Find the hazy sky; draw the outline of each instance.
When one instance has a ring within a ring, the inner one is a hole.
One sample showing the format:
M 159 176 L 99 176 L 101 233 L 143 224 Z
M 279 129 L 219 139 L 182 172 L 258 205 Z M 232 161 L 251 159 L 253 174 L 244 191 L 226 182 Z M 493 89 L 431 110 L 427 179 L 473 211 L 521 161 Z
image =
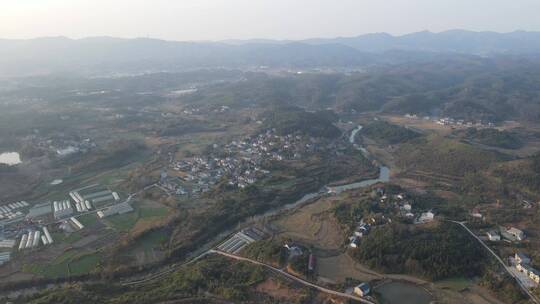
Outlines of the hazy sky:
M 375 32 L 388 32 L 392 34 L 401 34 L 424 30 L 437 32 L 452 29 L 486 30 L 504 32 L 519 30 L 540 30 L 540 0 L 0 0 L 0 38 L 29 38 L 45 36 L 65 36 L 76 38 L 91 36 L 150 37 L 174 40 L 212 40 L 258 38 L 295 39 L 318 37 L 351 36 Z

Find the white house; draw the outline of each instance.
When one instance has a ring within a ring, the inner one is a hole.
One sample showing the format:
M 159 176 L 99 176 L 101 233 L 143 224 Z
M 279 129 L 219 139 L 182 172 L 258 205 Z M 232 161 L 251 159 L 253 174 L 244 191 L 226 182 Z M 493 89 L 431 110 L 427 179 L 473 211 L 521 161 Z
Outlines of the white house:
M 367 296 L 370 292 L 370 288 L 369 284 L 365 283 L 362 283 L 360 284 L 354 288 L 354 293 L 359 296 L 362 297 Z
M 518 240 L 520 241 L 524 239 L 525 239 L 525 235 L 523 231 L 514 227 L 511 227 L 511 228 L 507 230 L 507 234 L 508 233 L 513 236 Z
M 529 276 L 531 279 L 537 283 L 540 283 L 540 272 L 533 268 L 529 271 Z
M 434 220 L 434 218 L 435 214 L 431 211 L 429 211 L 421 214 L 416 223 L 421 224 L 430 222 Z
M 487 234 L 489 240 L 492 241 L 500 241 L 501 239 L 501 237 L 499 233 L 493 230 L 491 231 L 489 231 L 485 234 Z
M 474 208 L 471 212 L 471 217 L 482 219 L 483 217 L 483 216 L 480 212 L 478 208 Z

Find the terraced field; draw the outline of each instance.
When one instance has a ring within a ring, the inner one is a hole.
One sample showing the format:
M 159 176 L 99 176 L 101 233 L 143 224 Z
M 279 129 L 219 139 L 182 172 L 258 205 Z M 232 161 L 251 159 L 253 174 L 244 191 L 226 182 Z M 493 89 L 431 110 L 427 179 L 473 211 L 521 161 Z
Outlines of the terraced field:
M 280 236 L 293 239 L 322 250 L 327 250 L 336 251 L 343 247 L 344 239 L 339 225 L 333 216 L 331 209 L 338 200 L 333 197 L 323 198 L 312 204 L 308 205 L 273 223 L 279 231 Z

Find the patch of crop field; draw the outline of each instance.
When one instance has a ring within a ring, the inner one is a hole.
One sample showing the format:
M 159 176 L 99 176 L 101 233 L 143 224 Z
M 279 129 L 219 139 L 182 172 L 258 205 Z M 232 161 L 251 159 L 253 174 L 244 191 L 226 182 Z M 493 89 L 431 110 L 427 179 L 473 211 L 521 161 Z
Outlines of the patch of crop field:
M 70 275 L 81 275 L 89 273 L 95 270 L 98 265 L 101 262 L 102 258 L 99 254 L 95 253 L 83 255 L 74 259 L 68 263 Z
M 72 190 L 85 185 L 96 184 L 96 183 L 101 185 L 81 192 L 83 193 L 86 191 L 95 192 L 106 189 L 110 187 L 114 188 L 123 182 L 130 171 L 146 161 L 150 155 L 150 151 L 146 151 L 143 153 L 139 153 L 131 158 L 127 164 L 121 164 L 113 168 L 91 170 L 86 170 L 80 173 L 71 174 L 61 177 L 64 180 L 62 184 L 55 186 L 50 186 L 50 180 L 44 181 L 34 192 L 39 194 L 47 200 L 62 200 L 67 198 L 67 194 Z
M 67 264 L 61 263 L 60 264 L 38 265 L 35 264 L 31 265 L 27 265 L 23 267 L 23 270 L 27 272 L 34 273 L 34 274 L 48 278 L 57 278 L 66 277 L 68 274 L 69 268 L 68 270 Z
M 59 185 L 55 186 L 49 185 L 50 181 L 46 181 L 35 193 L 43 193 L 44 197 L 44 200 L 63 200 L 68 199 L 68 193 L 73 190 L 82 187 L 82 185 L 88 185 L 93 184 L 97 176 L 101 176 L 101 174 L 107 174 L 113 171 L 106 171 L 102 172 L 96 171 L 89 171 L 82 173 L 78 174 L 74 174 L 61 177 L 63 179 L 63 183 Z
M 271 188 L 279 191 L 280 190 L 284 190 L 289 189 L 295 186 L 298 181 L 297 179 L 288 179 L 284 181 L 279 183 L 273 183 L 268 181 L 264 181 L 263 179 L 264 184 L 262 185 L 265 187 L 271 187 Z
M 79 217 L 78 216 L 78 220 L 86 227 L 84 228 L 89 228 L 94 227 L 97 223 L 98 225 L 98 218 L 96 214 L 94 213 L 90 213 L 92 214 L 86 214 Z
M 380 278 L 380 275 L 357 263 L 347 254 L 344 253 L 337 256 L 329 257 L 328 258 L 322 257 L 318 258 L 317 263 L 319 277 L 338 283 L 344 283 L 349 278 L 359 280 L 365 282 Z
M 82 239 L 82 237 L 81 233 L 77 231 L 77 232 L 70 233 L 68 236 L 63 239 L 63 241 L 67 243 L 72 244 Z
M 123 232 L 128 232 L 135 228 L 140 226 L 149 227 L 154 222 L 166 217 L 171 214 L 170 209 L 158 203 L 150 201 L 144 201 L 142 202 L 138 202 L 132 205 L 135 210 L 132 212 L 120 215 L 111 216 L 105 219 L 105 221 L 118 231 Z
M 140 164 L 140 162 L 136 162 L 131 164 L 130 164 L 118 170 L 115 170 L 106 174 L 102 176 L 96 181 L 100 183 L 100 184 L 107 185 L 111 187 L 113 187 L 123 182 L 125 179 L 129 171 L 136 167 L 136 166 Z
M 416 128 L 422 130 L 427 130 L 439 132 L 441 134 L 445 135 L 451 133 L 453 129 L 451 126 L 441 125 L 432 120 L 416 119 L 412 119 L 401 116 L 394 116 L 388 115 L 383 118 L 392 123 L 413 128 Z
M 55 259 L 54 263 L 60 263 L 65 262 L 69 260 L 78 254 L 77 253 L 75 250 L 68 250 L 61 255 Z
M 227 132 L 202 132 L 195 134 L 189 134 L 181 137 L 181 139 L 177 142 L 180 144 L 180 148 L 176 156 L 180 158 L 185 156 L 186 152 L 196 153 L 201 153 L 203 149 L 209 145 L 216 143 L 218 141 L 223 140 L 224 136 L 230 137 L 232 135 Z
M 138 242 L 142 248 L 146 250 L 150 250 L 161 247 L 164 243 L 168 241 L 168 236 L 162 231 L 157 230 L 159 231 L 153 231 L 147 234 L 139 239 Z
M 460 291 L 464 290 L 468 288 L 472 285 L 472 281 L 469 279 L 462 277 L 458 277 L 454 278 L 449 278 L 444 280 L 436 281 L 435 283 L 437 287 L 445 289 L 450 289 L 456 291 Z
M 465 292 L 460 293 L 465 297 L 465 301 L 457 302 L 455 303 L 464 303 L 466 300 L 473 304 L 506 304 L 503 300 L 497 297 L 498 296 L 488 289 L 477 285 L 474 285 Z
M 106 218 L 106 220 L 115 230 L 123 232 L 127 232 L 133 228 L 139 219 L 139 215 L 137 211 L 119 215 L 114 215 Z
M 76 256 L 77 252 L 75 250 L 71 250 L 65 252 L 61 255 L 57 257 L 54 261 L 50 263 L 36 264 L 29 264 L 24 266 L 23 269 L 24 271 L 34 273 L 34 274 L 48 278 L 57 278 L 64 277 L 69 275 L 69 271 L 68 264 L 69 260 Z
M 337 250 L 341 248 L 344 240 L 340 227 L 333 215 L 331 211 L 336 201 L 334 197 L 321 199 L 314 203 L 307 205 L 293 213 L 282 218 L 275 222 L 280 231 L 282 236 L 308 244 L 324 250 Z
M 143 265 L 149 263 L 158 261 L 164 258 L 166 253 L 166 249 L 168 241 L 168 236 L 161 230 L 157 230 L 146 234 L 142 237 L 138 239 L 134 245 L 129 249 L 130 256 L 134 257 L 139 265 Z
M 304 294 L 302 294 L 302 290 L 294 289 L 282 282 L 275 278 L 270 277 L 256 286 L 256 290 L 259 292 L 270 295 L 272 297 L 288 303 L 293 303 L 304 296 Z
M 156 217 L 162 217 L 167 216 L 169 212 L 168 208 L 162 207 L 160 208 L 140 208 L 139 211 L 139 215 L 141 219 Z
M 127 140 L 140 141 L 144 141 L 146 137 L 145 135 L 139 132 L 133 131 L 124 131 L 126 132 L 122 132 L 122 139 Z

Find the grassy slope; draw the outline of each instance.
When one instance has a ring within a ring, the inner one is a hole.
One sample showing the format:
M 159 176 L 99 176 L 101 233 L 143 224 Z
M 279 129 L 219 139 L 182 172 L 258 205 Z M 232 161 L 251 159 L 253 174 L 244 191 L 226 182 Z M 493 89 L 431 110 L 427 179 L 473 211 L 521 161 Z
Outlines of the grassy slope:
M 432 135 L 425 138 L 421 138 L 402 145 L 397 152 L 398 164 L 399 167 L 408 171 L 421 171 L 435 174 L 446 175 L 456 177 L 462 177 L 468 173 L 487 169 L 492 163 L 503 160 L 502 156 L 493 152 L 482 150 L 469 144 L 463 143 L 453 139 L 446 138 L 436 135 Z
M 57 290 L 45 291 L 25 301 L 24 303 L 40 304 L 59 303 L 78 303 L 82 304 L 99 303 L 114 303 L 118 304 L 125 303 L 135 304 L 142 303 L 154 303 L 180 299 L 206 298 L 205 303 L 212 303 L 211 298 L 217 298 L 236 303 L 242 302 L 257 303 L 280 303 L 266 295 L 256 292 L 255 287 L 266 279 L 268 275 L 263 268 L 245 263 L 230 262 L 223 257 L 212 256 L 185 267 L 149 285 L 130 288 L 123 288 L 110 284 L 86 285 L 82 286 L 78 285 L 66 286 Z M 213 292 L 210 299 L 208 294 L 200 293 L 200 290 L 207 290 Z

